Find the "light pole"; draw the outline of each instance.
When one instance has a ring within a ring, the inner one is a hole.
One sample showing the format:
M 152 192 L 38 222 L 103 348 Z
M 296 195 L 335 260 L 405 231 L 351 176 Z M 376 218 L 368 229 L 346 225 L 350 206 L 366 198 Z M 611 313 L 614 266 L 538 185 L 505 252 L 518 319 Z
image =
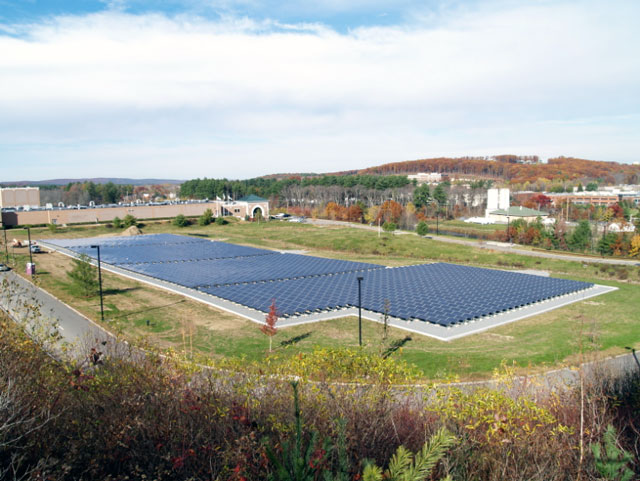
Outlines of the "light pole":
M 361 285 L 363 278 L 364 277 L 361 276 L 357 277 L 358 283 L 358 312 L 359 334 L 359 345 L 361 348 L 362 344 L 362 326 L 361 305 L 361 299 L 362 301 L 361 292 Z
M 507 215 L 507 242 L 511 243 L 510 242 L 510 217 L 511 216 Z
M 31 252 L 31 230 L 29 227 L 25 227 L 26 230 L 27 228 L 27 237 L 29 240 L 29 262 L 31 263 L 31 267 L 33 270 L 33 255 Z
M 92 245 L 89 247 L 97 249 L 98 268 L 99 280 L 100 303 L 101 311 L 101 321 L 104 322 L 103 296 L 102 286 L 101 271 L 100 245 Z
M 5 252 L 6 264 L 9 264 L 9 259 L 8 248 L 6 232 L 6 226 L 3 226 L 4 240 Z
M 625 346 L 625 350 L 626 349 L 631 351 L 637 365 L 640 370 L 640 362 L 637 357 L 636 355 L 636 351 L 634 348 Z

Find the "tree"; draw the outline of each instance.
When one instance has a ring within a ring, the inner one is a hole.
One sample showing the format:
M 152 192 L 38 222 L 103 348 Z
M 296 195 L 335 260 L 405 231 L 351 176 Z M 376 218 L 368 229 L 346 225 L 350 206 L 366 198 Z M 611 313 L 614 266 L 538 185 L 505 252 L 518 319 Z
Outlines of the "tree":
M 190 225 L 190 221 L 182 214 L 178 214 L 174 219 L 172 223 L 175 226 L 182 228 L 187 226 Z
M 418 235 L 423 236 L 427 235 L 429 231 L 427 223 L 423 221 L 422 221 L 418 223 L 416 227 L 416 231 Z
M 210 225 L 213 221 L 213 214 L 211 210 L 212 209 L 206 209 L 202 215 L 198 218 L 198 225 L 203 226 Z
M 597 248 L 598 252 L 602 255 L 612 255 L 614 250 L 614 245 L 616 244 L 618 236 L 614 233 L 606 233 L 601 239 L 598 244 Z
M 387 200 L 382 204 L 378 213 L 378 219 L 376 220 L 381 220 L 386 223 L 387 222 L 397 223 L 400 219 L 402 215 L 403 211 L 402 205 L 392 200 Z
M 598 183 L 594 182 L 591 182 L 586 185 L 586 191 L 597 191 L 598 189 Z
M 432 196 L 438 203 L 440 205 L 445 205 L 447 202 L 447 194 L 442 184 L 438 184 L 434 190 Z
M 123 219 L 122 221 L 125 228 L 126 227 L 137 226 L 137 220 L 133 215 L 129 214 L 127 214 Z
M 68 277 L 80 288 L 84 296 L 88 298 L 96 294 L 98 286 L 98 277 L 97 272 L 90 263 L 90 258 L 85 254 L 81 254 L 78 259 L 73 259 L 73 266 L 71 270 L 67 272 Z
M 413 201 L 414 205 L 418 208 L 422 208 L 427 206 L 431 201 L 431 193 L 428 184 L 423 184 L 415 189 L 413 195 Z
M 267 315 L 265 320 L 265 324 L 261 326 L 261 331 L 269 337 L 269 352 L 272 352 L 272 340 L 273 336 L 277 333 L 277 329 L 276 324 L 278 319 L 278 315 L 276 306 L 275 299 L 273 299 Z
M 640 257 L 640 234 L 635 234 L 631 240 L 629 254 L 630 257 Z
M 584 251 L 590 244 L 592 235 L 590 223 L 586 220 L 582 220 L 579 224 L 575 229 L 569 239 L 569 245 L 572 249 Z

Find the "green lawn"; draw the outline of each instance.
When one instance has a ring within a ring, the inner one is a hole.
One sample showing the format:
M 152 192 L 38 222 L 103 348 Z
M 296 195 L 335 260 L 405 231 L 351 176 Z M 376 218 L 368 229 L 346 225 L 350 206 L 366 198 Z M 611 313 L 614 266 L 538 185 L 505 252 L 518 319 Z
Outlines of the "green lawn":
M 320 227 L 282 222 L 261 224 L 233 222 L 225 226 L 194 226 L 179 228 L 166 223 L 147 223 L 144 233 L 170 232 L 278 249 L 302 249 L 319 256 L 367 261 L 388 265 L 401 265 L 433 261 L 443 261 L 498 268 L 528 268 L 548 270 L 557 276 L 616 286 L 618 291 L 448 343 L 392 328 L 387 343 L 382 343 L 382 325 L 364 320 L 363 335 L 367 349 L 375 353 L 384 352 L 392 341 L 402 342 L 403 347 L 391 355 L 415 364 L 430 378 L 484 378 L 503 361 L 514 362 L 526 369 L 537 369 L 580 361 L 579 352 L 609 354 L 622 352 L 625 345 L 640 346 L 640 269 L 636 267 L 591 266 L 576 262 L 530 257 L 444 243 L 411 235 L 379 235 L 371 231 L 341 227 Z M 241 357 L 258 362 L 267 355 L 268 340 L 256 324 L 195 302 L 105 272 L 107 318 L 115 318 L 107 327 L 121 332 L 133 339 L 143 338 L 164 347 L 171 347 L 214 357 Z M 294 355 L 321 347 L 357 347 L 357 318 L 343 318 L 334 320 L 282 329 L 274 336 L 274 349 L 286 355 Z M 45 254 L 35 257 L 40 269 L 39 282 L 54 294 L 94 319 L 99 319 L 99 303 L 96 298 L 82 300 L 70 287 L 65 272 L 68 268 L 68 260 L 60 255 Z M 54 234 L 45 229 L 32 229 L 32 238 L 57 237 L 87 237 L 115 232 L 103 226 L 65 228 Z

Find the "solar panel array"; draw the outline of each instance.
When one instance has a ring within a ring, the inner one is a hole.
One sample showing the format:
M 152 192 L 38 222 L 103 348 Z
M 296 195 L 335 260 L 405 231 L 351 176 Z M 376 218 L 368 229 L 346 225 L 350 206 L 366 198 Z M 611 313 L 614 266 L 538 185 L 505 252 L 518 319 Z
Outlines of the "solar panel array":
M 168 234 L 139 236 L 64 240 L 51 240 L 46 242 L 95 257 L 97 253 L 90 245 L 100 244 L 102 261 L 142 274 L 191 288 L 266 313 L 274 299 L 279 312 L 285 317 L 356 306 L 358 302 L 358 277 L 362 277 L 362 308 L 407 320 L 418 320 L 449 326 L 518 308 L 592 287 L 589 283 L 481 268 L 439 263 L 392 268 L 372 264 L 281 253 L 262 249 Z
M 369 269 L 382 269 L 379 265 L 322 258 L 292 254 L 282 254 L 269 251 L 271 255 L 257 255 L 249 257 L 241 257 L 214 259 L 207 259 L 185 262 L 174 262 L 147 264 L 124 264 L 120 266 L 146 275 L 189 287 L 196 287 L 203 288 L 208 286 L 229 285 L 244 283 L 251 283 L 316 276 L 342 272 L 361 271 Z
M 386 269 L 372 270 L 362 273 L 347 273 L 282 281 L 272 284 L 209 287 L 202 290 L 213 295 L 266 312 L 274 298 L 280 313 L 285 316 L 307 314 L 324 310 L 358 306 L 358 276 L 362 276 L 362 308 L 383 314 L 388 300 L 388 315 L 407 320 L 417 319 L 447 326 L 525 306 L 555 297 L 589 288 L 592 284 L 575 281 L 441 263 Z

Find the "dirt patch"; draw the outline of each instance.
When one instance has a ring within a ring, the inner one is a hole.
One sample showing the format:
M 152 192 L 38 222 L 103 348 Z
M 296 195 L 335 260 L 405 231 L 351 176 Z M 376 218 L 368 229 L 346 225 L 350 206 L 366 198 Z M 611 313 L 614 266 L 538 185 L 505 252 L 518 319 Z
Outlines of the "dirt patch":
M 131 226 L 125 230 L 121 235 L 124 236 L 134 236 L 141 235 L 144 233 L 136 226 Z

